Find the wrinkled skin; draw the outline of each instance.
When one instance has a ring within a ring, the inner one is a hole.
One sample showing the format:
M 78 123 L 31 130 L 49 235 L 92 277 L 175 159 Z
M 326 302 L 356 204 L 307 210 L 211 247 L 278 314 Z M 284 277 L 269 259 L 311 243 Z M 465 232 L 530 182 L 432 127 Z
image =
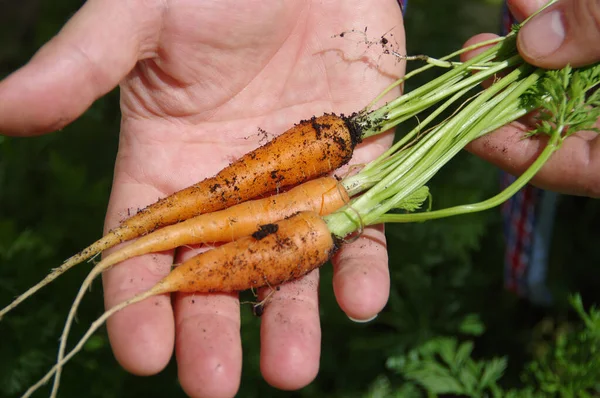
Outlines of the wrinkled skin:
M 41 49 L 28 64 L 0 83 L 0 130 L 11 135 L 28 136 L 56 130 L 78 117 L 93 101 L 119 84 L 121 95 L 122 124 L 112 192 L 106 218 L 106 230 L 116 226 L 127 213 L 217 172 L 232 160 L 260 145 L 262 137 L 257 128 L 276 135 L 301 119 L 326 112 L 351 113 L 364 107 L 374 96 L 403 73 L 403 65 L 389 56 L 383 56 L 381 47 L 365 45 L 361 34 L 331 37 L 346 30 L 368 28 L 368 38 L 376 40 L 385 32 L 397 51 L 404 53 L 404 34 L 400 9 L 394 0 L 384 0 L 371 4 L 358 0 L 295 1 L 91 0 L 67 23 L 58 36 Z M 237 294 L 190 295 L 175 294 L 173 298 L 163 296 L 142 302 L 115 315 L 108 322 L 110 341 L 117 360 L 126 370 L 139 375 L 151 375 L 163 369 L 175 351 L 182 388 L 192 397 L 231 397 L 238 391 L 241 370 L 240 309 Z M 319 371 L 320 333 L 317 292 L 318 271 L 285 286 L 274 294 L 261 320 L 261 367 L 265 380 L 279 389 L 298 389 L 310 383 Z M 368 319 L 380 312 L 387 300 L 389 281 L 383 228 L 368 228 L 360 239 L 344 248 L 335 258 L 334 290 L 341 308 L 353 319 Z M 192 254 L 189 248 L 130 260 L 104 274 L 105 302 L 107 308 L 148 288 L 168 272 L 171 266 Z M 377 156 L 392 140 L 387 134 L 361 144 L 352 162 L 364 162 Z

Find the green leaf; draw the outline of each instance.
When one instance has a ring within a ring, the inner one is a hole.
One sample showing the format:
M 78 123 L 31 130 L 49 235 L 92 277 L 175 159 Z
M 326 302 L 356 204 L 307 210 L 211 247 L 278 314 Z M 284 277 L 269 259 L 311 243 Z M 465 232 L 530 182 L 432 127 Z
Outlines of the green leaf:
M 103 348 L 107 345 L 106 339 L 101 335 L 97 335 L 90 337 L 90 338 L 86 343 L 84 346 L 84 349 L 89 352 L 92 352 L 97 351 Z
M 413 212 L 421 208 L 423 204 L 430 196 L 429 192 L 429 188 L 426 186 L 422 186 L 409 195 L 394 207 L 397 209 L 404 210 L 409 212 Z
M 507 365 L 507 361 L 506 358 L 494 358 L 487 363 L 485 367 L 482 375 L 479 382 L 479 389 L 484 390 L 495 384 L 501 377 L 506 369 Z
M 407 369 L 402 375 L 409 380 L 412 380 L 422 385 L 427 391 L 438 394 L 460 394 L 464 393 L 464 388 L 456 378 L 452 375 L 448 369 L 439 364 L 432 361 L 423 361 L 411 369 Z
M 460 332 L 467 335 L 478 336 L 482 335 L 485 331 L 485 326 L 477 314 L 468 314 L 462 321 L 458 328 Z
M 542 111 L 538 117 L 540 122 L 536 128 L 527 135 L 542 134 L 550 135 L 558 127 L 564 127 L 561 132 L 563 139 L 579 131 L 587 130 L 598 131 L 593 126 L 600 117 L 600 95 L 597 90 L 594 92 L 599 83 L 600 77 L 600 63 L 575 70 L 569 66 L 559 70 L 549 70 L 544 75 L 525 97 L 524 102 L 534 102 Z
M 433 356 L 436 352 L 445 363 L 450 369 L 454 370 L 455 366 L 455 357 L 457 341 L 455 339 L 447 338 L 440 338 L 442 339 L 433 340 L 428 347 L 429 351 L 428 354 Z
M 392 389 L 391 388 L 391 384 L 388 378 L 384 376 L 379 376 L 371 385 L 367 393 L 363 396 L 366 398 L 383 398 L 388 397 L 391 393 Z
M 468 360 L 473 350 L 473 343 L 469 341 L 461 344 L 456 352 L 455 356 L 454 361 L 457 367 L 462 367 L 464 363 Z

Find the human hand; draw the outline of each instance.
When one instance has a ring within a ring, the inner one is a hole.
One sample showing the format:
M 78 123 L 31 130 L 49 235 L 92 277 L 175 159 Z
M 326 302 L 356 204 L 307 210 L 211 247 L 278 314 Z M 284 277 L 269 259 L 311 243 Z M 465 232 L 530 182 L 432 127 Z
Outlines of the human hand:
M 187 0 L 92 0 L 87 2 L 52 41 L 43 47 L 28 64 L 0 83 L 0 131 L 26 137 L 58 129 L 78 117 L 96 99 L 120 84 L 122 118 L 120 142 L 105 229 L 113 228 L 132 209 L 137 209 L 215 173 L 232 160 L 260 145 L 259 127 L 271 134 L 279 133 L 301 119 L 326 112 L 349 113 L 360 109 L 403 72 L 397 62 L 367 51 L 357 38 L 331 38 L 334 34 L 367 26 L 369 34 L 376 38 L 391 29 L 403 53 L 404 37 L 399 6 L 392 0 L 369 5 L 357 0 L 316 2 L 238 1 L 207 2 Z M 241 370 L 240 310 L 237 294 L 180 295 L 156 297 L 118 313 L 107 322 L 110 339 L 117 360 L 126 370 L 139 375 L 155 374 L 167 364 L 175 348 L 181 385 L 189 396 L 216 397 L 234 395 L 238 388 Z M 291 390 L 305 386 L 317 375 L 320 352 L 320 330 L 317 297 L 318 271 L 284 286 L 272 296 L 261 322 L 261 369 L 266 380 L 275 387 Z M 369 319 L 381 310 L 387 300 L 389 281 L 384 235 L 381 228 L 367 228 L 360 239 L 344 248 L 334 259 L 334 289 L 341 308 L 354 319 Z M 131 259 L 104 274 L 105 303 L 108 308 L 148 288 L 170 271 L 171 265 L 193 254 L 191 249 Z M 392 141 L 389 135 L 369 140 L 355 152 L 354 162 L 364 162 L 380 153 Z
M 574 67 L 586 65 L 600 61 L 600 2 L 596 0 L 560 0 L 531 19 L 518 34 L 518 44 L 519 52 L 527 62 L 537 66 L 549 69 L 561 68 L 569 64 Z M 508 4 L 512 13 L 519 20 L 523 20 L 547 3 L 547 0 L 509 0 Z
M 518 49 L 525 60 L 534 65 L 545 68 L 561 68 L 568 64 L 580 66 L 600 61 L 600 2 L 587 0 L 561 0 L 534 17 L 518 33 Z M 583 131 L 575 134 L 563 142 L 561 147 L 532 180 L 533 184 L 543 188 L 565 193 L 595 197 L 600 197 L 600 138 L 596 132 Z M 472 152 L 515 176 L 525 171 L 543 149 L 547 140 L 545 136 L 523 139 L 525 132 L 531 129 L 531 123 L 524 119 L 506 126 L 471 143 L 468 148 Z M 547 0 L 508 0 L 509 9 L 518 20 L 524 20 L 544 5 Z M 490 34 L 482 34 L 470 39 L 466 45 L 492 38 Z M 600 121 L 595 125 L 600 127 Z

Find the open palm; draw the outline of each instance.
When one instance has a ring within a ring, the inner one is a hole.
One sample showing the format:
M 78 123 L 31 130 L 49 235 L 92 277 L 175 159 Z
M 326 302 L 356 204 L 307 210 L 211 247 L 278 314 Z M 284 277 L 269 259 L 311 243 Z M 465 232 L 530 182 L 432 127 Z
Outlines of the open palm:
M 367 46 L 361 33 L 333 37 L 348 29 L 367 30 L 367 37 L 376 39 L 384 34 L 393 39 L 397 51 L 404 52 L 404 37 L 400 10 L 394 0 L 384 1 L 371 5 L 362 1 L 235 1 L 161 0 L 131 1 L 95 0 L 88 2 L 50 43 L 40 50 L 30 63 L 0 83 L 0 129 L 20 136 L 56 130 L 80 115 L 96 99 L 120 83 L 122 116 L 121 135 L 110 202 L 106 220 L 106 230 L 114 227 L 130 212 L 215 173 L 231 161 L 258 146 L 267 137 L 278 134 L 300 120 L 326 112 L 351 113 L 366 105 L 375 95 L 403 72 L 400 64 L 382 55 L 381 47 Z M 237 391 L 241 372 L 240 310 L 237 294 L 179 295 L 172 297 L 157 297 L 122 311 L 109 320 L 108 329 L 115 356 L 126 369 L 137 374 L 153 374 L 165 367 L 175 348 L 180 380 L 189 396 L 232 396 Z M 261 368 L 266 381 L 282 389 L 297 389 L 309 383 L 317 374 L 320 348 L 320 330 L 317 298 L 318 272 L 314 272 L 300 280 L 285 285 L 272 296 L 261 323 Z M 353 319 L 369 319 L 380 311 L 387 299 L 389 281 L 385 241 L 381 228 L 371 228 L 335 258 L 334 286 L 340 307 Z M 104 275 L 105 301 L 108 308 L 155 284 L 177 262 L 203 248 L 188 248 L 129 260 Z M 364 162 L 379 154 L 392 138 L 384 136 L 365 143 L 357 149 L 353 162 Z

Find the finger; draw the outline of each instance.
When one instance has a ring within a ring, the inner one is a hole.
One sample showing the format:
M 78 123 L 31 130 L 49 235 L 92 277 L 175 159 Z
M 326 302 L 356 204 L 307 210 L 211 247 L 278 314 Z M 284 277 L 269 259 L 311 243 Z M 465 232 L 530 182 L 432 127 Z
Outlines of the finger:
M 117 360 L 127 371 L 139 375 L 151 375 L 159 372 L 167 365 L 172 355 L 174 340 L 174 325 L 173 314 L 169 296 L 154 297 L 124 309 L 108 319 L 107 327 L 112 349 Z M 134 258 L 119 264 L 103 274 L 103 283 L 105 298 L 105 307 L 109 308 L 137 294 L 150 288 L 170 271 L 173 261 L 172 252 L 166 252 Z M 165 194 L 149 186 L 124 181 L 121 175 L 117 173 L 111 197 L 105 225 L 106 230 L 113 228 L 127 215 L 130 209 L 142 208 Z
M 532 182 L 539 187 L 564 193 L 594 197 L 600 197 L 600 140 L 595 132 L 580 132 L 563 141 L 560 148 L 534 177 Z M 545 147 L 547 141 L 547 137 L 536 137 L 524 140 L 524 134 L 529 128 L 521 123 L 513 123 L 472 142 L 467 149 L 511 174 L 520 175 L 527 169 Z
M 261 323 L 261 371 L 265 380 L 274 387 L 284 390 L 296 390 L 308 385 L 317 375 L 319 367 L 321 335 L 318 305 L 318 269 L 302 278 L 282 285 L 267 300 Z M 270 289 L 263 289 L 261 297 L 269 294 Z
M 176 340 L 176 352 L 179 382 L 188 396 L 205 398 L 234 397 L 238 389 L 241 376 L 242 350 L 240 335 L 240 325 L 239 302 L 236 294 L 177 294 L 175 300 L 175 311 L 177 335 Z
M 29 63 L 0 82 L 0 131 L 5 134 L 22 135 L 38 134 L 59 129 L 79 116 L 98 98 L 114 88 L 133 67 L 138 59 L 151 53 L 154 41 L 152 25 L 160 26 L 160 1 L 154 2 L 110 0 L 93 0 L 87 2 L 71 19 L 56 36 L 39 50 Z
M 341 309 L 352 319 L 358 321 L 364 321 L 372 319 L 383 309 L 387 302 L 389 296 L 390 280 L 386 242 L 383 226 L 367 227 L 356 241 L 344 245 L 340 251 L 333 259 L 334 272 L 333 283 L 334 292 Z
M 510 11 L 517 21 L 521 22 L 548 3 L 548 0 L 507 0 L 507 4 Z
M 600 61 L 600 2 L 588 0 L 561 0 L 535 16 L 519 30 L 518 41 L 518 48 L 524 59 L 531 64 L 545 68 L 561 68 L 568 64 L 575 67 L 589 64 Z
M 494 39 L 499 36 L 491 33 L 483 33 L 474 36 L 465 42 L 462 48 L 466 48 L 477 44 L 478 43 Z M 468 60 L 487 50 L 494 45 L 490 45 L 488 46 L 483 46 L 461 54 L 460 57 L 463 62 Z
M 494 34 L 488 33 L 482 33 L 484 34 L 479 34 L 469 39 L 462 47 L 465 48 L 475 45 L 478 43 L 494 39 L 499 36 Z M 466 61 L 489 49 L 492 45 L 479 47 L 470 51 L 465 52 L 460 55 L 461 61 L 465 62 Z M 489 87 L 494 81 L 494 77 L 492 77 L 482 82 L 482 86 L 485 88 Z

